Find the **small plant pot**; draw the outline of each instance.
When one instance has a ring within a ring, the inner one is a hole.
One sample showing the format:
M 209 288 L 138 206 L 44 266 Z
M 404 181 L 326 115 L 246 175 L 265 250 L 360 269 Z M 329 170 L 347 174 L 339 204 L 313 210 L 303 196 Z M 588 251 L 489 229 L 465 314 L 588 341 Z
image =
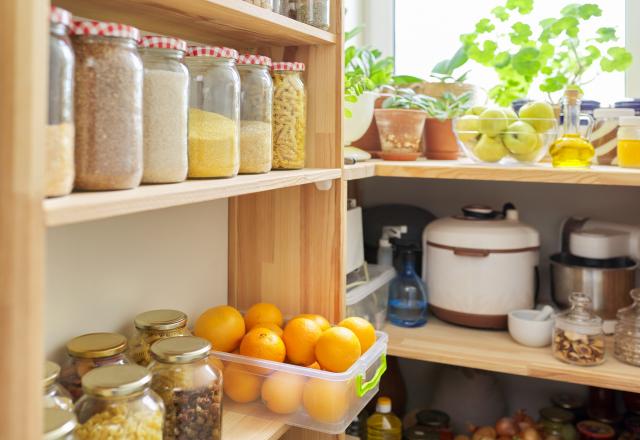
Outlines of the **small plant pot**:
M 425 122 L 425 154 L 428 159 L 433 160 L 457 160 L 459 155 L 459 146 L 453 128 L 451 118 L 443 121 L 435 118 L 427 118 Z
M 421 141 L 425 126 L 424 122 L 427 116 L 426 112 L 419 110 L 397 109 L 375 109 L 375 118 L 378 128 L 381 147 L 383 152 L 404 153 L 420 153 L 421 147 Z

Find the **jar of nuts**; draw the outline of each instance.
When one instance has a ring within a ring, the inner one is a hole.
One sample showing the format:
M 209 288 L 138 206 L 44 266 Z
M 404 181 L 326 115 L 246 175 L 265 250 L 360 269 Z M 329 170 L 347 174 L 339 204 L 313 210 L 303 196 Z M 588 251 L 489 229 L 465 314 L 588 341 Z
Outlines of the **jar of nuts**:
M 555 357 L 567 363 L 583 366 L 599 365 L 605 361 L 605 341 L 602 326 L 602 319 L 593 312 L 591 298 L 581 293 L 573 293 L 570 297 L 571 308 L 557 316 L 553 332 L 552 350 Z
M 637 366 L 640 366 L 640 289 L 633 289 L 630 294 L 634 302 L 631 306 L 619 310 L 617 314 L 618 321 L 615 330 L 615 343 L 614 354 L 616 358 L 622 362 Z
M 305 69 L 305 64 L 298 62 L 277 62 L 272 65 L 272 73 L 274 85 L 273 108 L 273 169 L 302 169 L 305 164 L 306 110 L 306 95 L 305 86 L 302 79 L 302 73 Z
M 153 343 L 161 339 L 178 336 L 190 336 L 191 334 L 187 327 L 187 315 L 181 311 L 175 310 L 152 310 L 137 315 L 134 320 L 136 331 L 134 335 L 129 342 L 129 353 L 131 360 L 140 365 L 147 366 L 151 361 L 151 355 L 150 348 Z

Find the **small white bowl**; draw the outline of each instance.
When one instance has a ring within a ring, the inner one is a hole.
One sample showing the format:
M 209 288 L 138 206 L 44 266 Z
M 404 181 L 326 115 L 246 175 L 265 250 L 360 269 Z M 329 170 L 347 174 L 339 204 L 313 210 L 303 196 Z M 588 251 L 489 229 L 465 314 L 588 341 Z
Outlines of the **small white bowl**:
M 541 347 L 550 346 L 552 339 L 552 333 L 555 319 L 553 315 L 544 321 L 534 321 L 533 319 L 539 312 L 539 310 L 515 310 L 508 313 L 508 327 L 510 335 L 515 341 L 523 345 L 533 347 Z

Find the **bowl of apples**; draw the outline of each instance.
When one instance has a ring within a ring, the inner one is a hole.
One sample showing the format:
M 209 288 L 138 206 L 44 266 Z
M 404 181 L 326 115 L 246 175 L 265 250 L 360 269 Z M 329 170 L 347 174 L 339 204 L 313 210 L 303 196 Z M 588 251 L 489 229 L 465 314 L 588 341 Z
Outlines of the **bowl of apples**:
M 476 162 L 485 163 L 516 164 L 530 164 L 539 162 L 547 153 L 550 145 L 556 138 L 558 133 L 558 120 L 552 106 L 546 102 L 538 101 L 529 103 L 522 107 L 518 115 L 510 108 L 487 108 L 478 106 L 472 108 L 464 115 L 454 120 L 454 131 L 459 143 L 467 155 Z

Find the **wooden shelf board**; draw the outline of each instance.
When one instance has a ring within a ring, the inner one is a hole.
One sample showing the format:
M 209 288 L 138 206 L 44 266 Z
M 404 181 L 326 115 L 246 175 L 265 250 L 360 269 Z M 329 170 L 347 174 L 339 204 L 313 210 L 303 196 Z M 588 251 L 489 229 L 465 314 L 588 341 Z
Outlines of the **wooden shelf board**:
M 279 422 L 277 418 L 271 420 L 244 415 L 232 411 L 224 410 L 223 414 L 222 431 L 222 440 L 277 440 L 286 433 L 289 427 Z
M 361 179 L 375 176 L 377 162 L 373 161 L 369 161 L 367 162 L 361 162 L 351 165 L 345 165 L 343 169 L 343 180 L 347 181 Z
M 431 315 L 426 326 L 413 329 L 397 327 L 387 323 L 384 331 L 389 334 L 388 354 L 405 358 L 466 367 L 511 374 L 634 392 L 640 392 L 640 368 L 621 363 L 613 357 L 612 339 L 608 341 L 606 362 L 600 366 L 590 367 L 573 366 L 559 361 L 552 356 L 550 347 L 540 348 L 525 347 L 513 341 L 507 331 L 489 331 L 477 330 L 446 324 Z
M 181 183 L 157 185 L 144 185 L 132 190 L 76 193 L 63 197 L 44 200 L 45 220 L 46 226 L 56 226 L 100 219 L 158 209 L 195 203 L 301 185 L 340 178 L 341 169 L 304 169 L 288 171 L 273 171 L 267 174 L 253 175 L 243 175 L 228 179 L 202 180 L 191 180 Z

